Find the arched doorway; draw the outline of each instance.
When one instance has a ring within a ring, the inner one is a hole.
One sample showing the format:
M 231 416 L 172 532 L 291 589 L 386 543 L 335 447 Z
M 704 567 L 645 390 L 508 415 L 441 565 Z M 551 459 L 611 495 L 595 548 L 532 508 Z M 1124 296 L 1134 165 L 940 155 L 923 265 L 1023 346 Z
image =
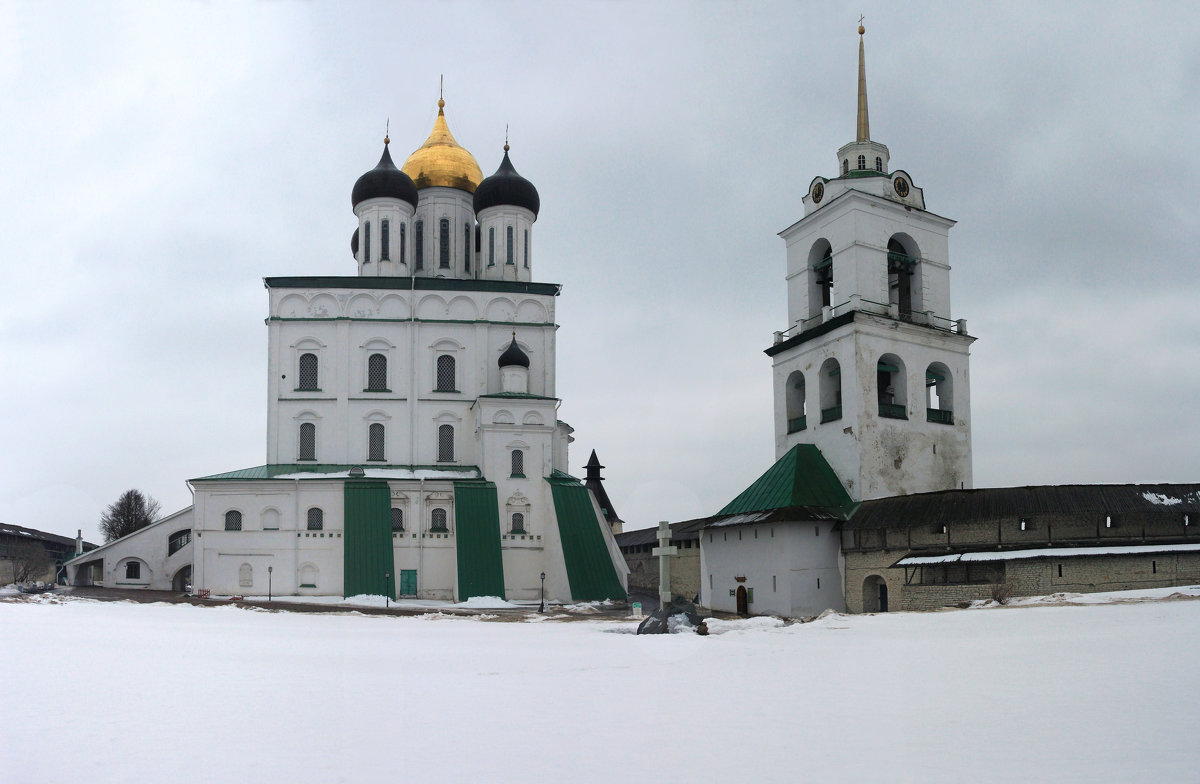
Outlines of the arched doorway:
M 741 616 L 748 616 L 748 597 L 746 588 L 742 585 L 739 585 L 736 592 L 736 606 L 737 614 Z
M 187 564 L 178 570 L 172 581 L 172 590 L 179 592 L 187 592 L 192 580 L 192 564 Z
M 887 585 L 883 578 L 877 575 L 871 575 L 863 582 L 862 611 L 867 613 L 880 612 L 888 612 L 888 596 Z

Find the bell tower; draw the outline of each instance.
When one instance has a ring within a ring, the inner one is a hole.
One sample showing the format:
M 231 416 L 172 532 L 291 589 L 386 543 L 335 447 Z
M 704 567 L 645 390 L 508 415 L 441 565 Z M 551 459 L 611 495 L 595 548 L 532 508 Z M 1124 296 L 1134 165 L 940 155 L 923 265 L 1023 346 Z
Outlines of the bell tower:
M 923 192 L 905 170 L 891 170 L 888 147 L 870 138 L 865 69 L 864 28 L 860 26 L 856 140 L 839 148 L 837 176 L 813 178 L 803 199 L 804 217 L 780 233 L 786 244 L 789 327 L 778 333 L 767 353 L 774 361 L 776 459 L 799 443 L 817 445 L 855 500 L 972 487 L 968 350 L 975 338 L 968 334 L 965 320 L 952 318 L 950 304 L 948 232 L 955 222 L 927 210 Z

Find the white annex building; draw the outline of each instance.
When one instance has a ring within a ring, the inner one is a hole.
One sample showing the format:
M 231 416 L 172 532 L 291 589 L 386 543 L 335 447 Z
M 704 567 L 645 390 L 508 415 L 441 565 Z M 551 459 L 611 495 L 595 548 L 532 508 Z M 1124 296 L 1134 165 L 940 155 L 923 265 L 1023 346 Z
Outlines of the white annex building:
M 906 171 L 889 169 L 889 148 L 870 138 L 862 33 L 860 25 L 857 135 L 837 152 L 838 176 L 813 178 L 803 199 L 805 216 L 779 234 L 786 241 L 789 329 L 777 332 L 772 346 L 776 463 L 764 476 L 720 511 L 701 535 L 701 604 L 716 610 L 768 612 L 797 616 L 845 608 L 839 526 L 863 500 L 972 487 L 968 354 L 972 341 L 964 321 L 951 319 L 948 232 L 955 222 L 926 210 L 924 194 Z
M 499 169 L 485 179 L 474 157 L 451 136 L 441 101 L 430 137 L 397 169 L 385 137 L 382 158 L 353 185 L 352 204 L 357 223 L 351 242 L 357 275 L 341 277 L 275 277 L 264 279 L 269 294 L 267 460 L 262 466 L 193 479 L 194 507 L 70 562 L 72 583 L 167 588 L 185 585 L 216 595 L 276 594 L 344 595 L 381 594 L 461 601 L 473 596 L 532 599 L 579 600 L 624 598 L 628 571 L 593 493 L 567 473 L 572 428 L 556 419 L 555 350 L 557 284 L 533 282 L 533 228 L 541 204 L 536 188 L 513 169 L 506 142 Z

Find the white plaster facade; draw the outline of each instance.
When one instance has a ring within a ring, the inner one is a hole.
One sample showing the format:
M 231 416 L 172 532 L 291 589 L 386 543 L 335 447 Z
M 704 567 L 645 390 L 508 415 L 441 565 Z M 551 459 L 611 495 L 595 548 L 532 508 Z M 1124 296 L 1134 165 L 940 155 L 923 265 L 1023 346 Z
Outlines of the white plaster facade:
M 183 590 L 192 582 L 193 540 L 193 507 L 187 507 L 131 534 L 96 548 L 66 563 L 67 580 L 70 585 L 91 585 L 119 588 L 163 590 Z

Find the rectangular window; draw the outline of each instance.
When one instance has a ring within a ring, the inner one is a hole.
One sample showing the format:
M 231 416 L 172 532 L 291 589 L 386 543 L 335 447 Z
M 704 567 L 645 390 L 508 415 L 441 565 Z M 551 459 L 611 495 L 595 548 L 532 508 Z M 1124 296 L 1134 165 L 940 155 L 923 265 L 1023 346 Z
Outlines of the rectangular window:
M 385 261 L 390 259 L 390 220 L 383 220 L 381 223 L 381 247 L 380 260 Z
M 523 254 L 524 258 L 524 266 L 527 270 L 529 267 L 529 232 L 527 228 L 524 232 Z
M 1057 576 L 1061 578 L 1063 574 L 1062 564 L 1061 563 L 1057 565 Z
M 299 460 L 315 460 L 315 424 L 310 422 L 305 422 L 300 424 L 299 437 Z
M 464 270 L 466 273 L 470 273 L 471 269 L 470 245 L 471 233 L 470 225 L 464 225 Z
M 514 232 L 512 226 L 508 226 L 506 230 L 506 265 L 514 265 Z
M 439 267 L 445 269 L 450 268 L 450 220 L 441 218 L 439 228 Z
M 820 531 L 819 526 L 814 527 L 814 534 L 819 537 Z
M 1156 561 L 1152 561 L 1152 573 L 1157 573 L 1157 566 Z
M 131 579 L 135 580 L 140 579 L 140 563 L 135 561 L 126 562 L 126 579 Z
M 488 257 L 488 267 L 495 265 L 494 256 L 495 234 L 494 227 L 489 227 L 489 234 Z
M 511 475 L 514 477 L 525 477 L 524 470 L 523 450 L 519 449 L 513 449 L 511 455 Z
M 400 225 L 399 260 L 401 264 L 406 264 L 406 225 L 403 221 Z
M 820 578 L 818 577 L 816 583 L 817 581 L 817 589 L 819 590 L 821 586 L 820 582 Z
M 415 259 L 415 269 L 419 270 L 423 268 L 423 221 L 417 221 L 415 225 L 414 251 Z
M 774 574 L 772 577 L 772 586 L 773 592 L 777 592 L 777 578 Z
M 369 221 L 364 224 L 363 241 L 363 259 L 364 263 L 369 263 L 371 259 L 370 249 L 371 245 L 371 226 Z

